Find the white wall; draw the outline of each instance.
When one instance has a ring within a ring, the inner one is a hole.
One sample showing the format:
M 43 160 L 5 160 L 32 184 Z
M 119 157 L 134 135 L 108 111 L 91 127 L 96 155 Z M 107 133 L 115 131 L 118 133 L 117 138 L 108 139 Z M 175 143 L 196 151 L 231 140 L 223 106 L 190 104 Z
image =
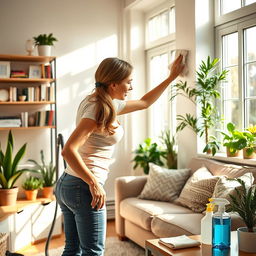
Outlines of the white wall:
M 52 33 L 58 40 L 53 51 L 53 55 L 57 56 L 57 96 L 58 132 L 63 134 L 66 140 L 74 128 L 76 110 L 79 103 L 86 94 L 91 91 L 94 86 L 94 73 L 98 64 L 103 58 L 113 56 L 118 56 L 120 51 L 119 46 L 120 33 L 122 24 L 122 1 L 118 0 L 78 0 L 74 1 L 64 0 L 46 0 L 42 1 L 34 0 L 28 0 L 24 1 L 16 0 L 0 0 L 0 54 L 26 54 L 25 45 L 26 40 L 42 33 Z M 39 131 L 15 131 L 14 134 L 17 144 L 16 149 L 25 142 L 29 143 L 26 156 L 23 162 L 29 158 L 40 160 L 39 150 L 43 148 L 47 157 L 49 160 L 49 144 L 47 139 L 48 131 L 41 130 Z M 126 156 L 123 150 L 122 144 L 117 147 L 118 156 L 118 163 L 112 166 L 111 171 L 117 175 L 125 173 L 127 169 L 122 163 L 126 161 Z M 115 175 L 111 175 L 111 179 L 106 187 L 107 193 L 110 198 L 114 196 L 113 183 Z M 0 134 L 0 139 L 5 149 L 5 140 L 7 133 L 2 131 Z M 120 166 L 122 170 L 120 173 Z

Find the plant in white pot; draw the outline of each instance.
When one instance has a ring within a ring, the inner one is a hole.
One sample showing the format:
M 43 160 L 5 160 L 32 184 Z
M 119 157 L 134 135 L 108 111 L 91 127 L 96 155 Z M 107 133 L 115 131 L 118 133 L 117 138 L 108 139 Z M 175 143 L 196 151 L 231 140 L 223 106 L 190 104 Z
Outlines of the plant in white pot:
M 57 40 L 53 35 L 52 33 L 48 34 L 41 34 L 36 37 L 33 37 L 35 46 L 39 47 L 38 48 L 38 52 L 39 56 L 51 56 L 51 49 L 54 44 Z
M 256 253 L 256 185 L 251 186 L 246 188 L 245 182 L 238 178 L 233 179 L 237 181 L 242 185 L 235 189 L 235 195 L 229 195 L 231 200 L 230 201 L 231 210 L 238 213 L 245 223 L 246 227 L 241 227 L 237 229 L 239 250 L 251 253 Z
M 17 155 L 13 155 L 14 143 L 14 142 L 11 130 L 10 129 L 7 140 L 7 144 L 5 154 L 3 151 L 0 145 L 0 186 L 1 184 L 0 192 L 1 196 L 0 197 L 0 205 L 4 206 L 9 205 L 15 205 L 17 199 L 18 187 L 14 187 L 15 183 L 24 171 L 28 171 L 28 169 L 22 169 L 18 170 L 18 164 L 19 162 L 23 157 L 25 153 L 26 148 L 26 144 L 23 145 L 16 154 Z

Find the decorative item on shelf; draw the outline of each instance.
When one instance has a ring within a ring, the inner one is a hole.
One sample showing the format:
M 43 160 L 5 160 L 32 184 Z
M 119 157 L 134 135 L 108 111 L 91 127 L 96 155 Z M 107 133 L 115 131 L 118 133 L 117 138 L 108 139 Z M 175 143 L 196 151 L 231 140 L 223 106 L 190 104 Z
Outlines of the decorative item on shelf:
M 29 68 L 29 78 L 36 79 L 40 79 L 42 75 L 41 70 L 41 69 L 40 65 L 30 65 Z
M 227 125 L 227 129 L 229 133 L 224 133 L 226 132 L 221 131 L 221 134 L 224 136 L 223 141 L 223 146 L 225 146 L 227 151 L 227 156 L 230 157 L 234 157 L 241 156 L 242 151 L 241 150 L 246 147 L 247 144 L 246 139 L 243 133 L 235 129 L 236 128 L 234 124 L 230 122 Z
M 0 102 L 5 102 L 9 100 L 9 91 L 6 89 L 0 89 Z
M 48 34 L 41 34 L 36 37 L 33 37 L 35 46 L 39 47 L 38 48 L 38 52 L 39 56 L 51 56 L 51 48 L 54 44 L 55 40 L 56 42 L 57 40 L 53 35 L 52 33 Z
M 256 253 L 256 242 L 255 244 L 256 238 L 256 184 L 246 188 L 245 182 L 238 178 L 233 179 L 237 181 L 241 184 L 241 187 L 235 188 L 235 195 L 230 195 L 230 203 L 231 207 L 230 207 L 233 212 L 237 212 L 243 220 L 246 226 L 247 227 L 240 227 L 237 229 L 238 241 L 239 250 L 250 253 Z
M 19 95 L 19 101 L 25 101 L 26 99 L 26 95 Z
M 34 47 L 35 49 L 34 41 L 32 39 L 28 39 L 26 42 L 25 46 L 27 53 L 28 51 L 28 56 L 32 56 L 33 55 Z
M 29 177 L 28 177 L 22 185 L 22 187 L 25 191 L 26 198 L 29 200 L 35 201 L 37 197 L 38 191 L 38 190 L 42 188 L 42 180 L 36 177 L 31 176 Z
M 243 133 L 245 137 L 246 141 L 246 146 L 243 150 L 243 158 L 246 159 L 252 159 L 256 158 L 256 125 L 246 128 L 248 129 Z
M 169 170 L 170 169 L 177 169 L 177 146 L 175 138 L 175 136 L 171 136 L 170 131 L 171 130 L 166 130 L 161 133 L 160 139 L 164 147 L 163 152 L 163 156 L 166 160 L 166 164 Z
M 30 159 L 28 161 L 33 163 L 35 164 L 34 169 L 31 170 L 31 171 L 36 173 L 40 173 L 43 181 L 43 196 L 47 198 L 52 198 L 53 194 L 53 188 L 56 182 L 56 168 L 53 164 L 51 160 L 47 166 L 45 163 L 43 150 L 40 151 L 41 157 L 41 163 L 43 164 L 39 164 L 37 161 Z
M 0 78 L 10 78 L 10 62 L 8 61 L 0 61 Z
M 209 141 L 210 129 L 215 127 L 219 123 L 221 119 L 218 114 L 215 102 L 220 96 L 218 89 L 219 83 L 225 81 L 228 70 L 224 70 L 220 72 L 216 72 L 219 63 L 219 59 L 216 58 L 212 60 L 208 55 L 206 62 L 202 61 L 198 71 L 196 72 L 197 76 L 196 81 L 196 87 L 192 86 L 188 86 L 186 80 L 185 82 L 181 81 L 179 83 L 172 85 L 172 96 L 170 100 L 172 101 L 176 96 L 181 95 L 187 98 L 195 104 L 198 104 L 200 111 L 197 117 L 187 112 L 184 116 L 179 114 L 176 119 L 180 122 L 177 127 L 177 132 L 182 131 L 185 127 L 189 127 L 197 134 L 205 139 L 205 145 L 210 144 L 207 150 L 213 146 L 216 150 L 218 147 L 212 144 L 212 141 Z M 215 152 L 214 150 L 211 152 Z
M 9 131 L 7 142 L 7 144 L 5 154 L 2 150 L 0 146 L 0 182 L 1 186 L 0 191 L 1 196 L 0 199 L 0 205 L 4 206 L 5 205 L 15 205 L 17 199 L 18 187 L 14 187 L 14 185 L 17 180 L 23 172 L 28 171 L 28 169 L 22 169 L 18 170 L 18 164 L 20 160 L 21 160 L 25 153 L 26 147 L 26 143 L 21 147 L 13 158 L 14 141 L 13 138 L 12 133 L 13 132 Z
M 143 168 L 144 173 L 147 174 L 149 173 L 149 164 L 150 162 L 160 166 L 164 166 L 164 162 L 160 158 L 164 156 L 164 152 L 161 150 L 157 144 L 158 143 L 152 143 L 151 137 L 144 140 L 145 141 L 141 144 L 139 144 L 139 148 L 134 151 L 135 155 L 135 156 L 132 161 L 136 163 L 134 164 L 133 168 L 135 169 L 139 166 Z

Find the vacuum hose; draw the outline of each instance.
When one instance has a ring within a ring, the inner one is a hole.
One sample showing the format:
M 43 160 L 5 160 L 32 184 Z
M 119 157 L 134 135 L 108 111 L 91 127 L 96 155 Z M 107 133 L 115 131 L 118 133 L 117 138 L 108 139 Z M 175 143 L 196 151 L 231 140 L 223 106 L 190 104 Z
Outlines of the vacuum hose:
M 58 134 L 57 138 L 56 149 L 56 183 L 59 177 L 59 160 L 60 146 L 62 150 L 64 146 L 64 141 L 63 136 L 62 134 Z M 57 213 L 58 208 L 58 204 L 56 200 L 56 203 L 54 215 L 52 223 L 47 239 L 45 247 L 45 256 L 49 256 L 48 251 L 49 247 L 49 243 L 51 239 L 52 234 L 55 224 Z M 64 168 L 68 167 L 67 166 L 65 160 L 63 159 Z

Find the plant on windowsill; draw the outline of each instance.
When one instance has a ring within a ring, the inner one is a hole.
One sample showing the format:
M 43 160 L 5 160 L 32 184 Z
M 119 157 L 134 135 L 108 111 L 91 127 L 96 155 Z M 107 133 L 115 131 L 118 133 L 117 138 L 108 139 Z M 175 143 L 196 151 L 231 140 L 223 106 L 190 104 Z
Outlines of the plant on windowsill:
M 45 163 L 43 150 L 40 151 L 41 159 L 41 163 L 43 164 L 39 164 L 37 161 L 30 159 L 27 161 L 34 163 L 34 169 L 32 170 L 33 172 L 41 174 L 41 175 L 43 182 L 43 196 L 47 198 L 52 198 L 53 194 L 53 188 L 56 182 L 56 168 L 53 164 L 51 160 L 47 166 Z
M 14 186 L 16 181 L 20 177 L 23 172 L 28 171 L 28 169 L 22 169 L 18 170 L 18 164 L 23 157 L 25 153 L 26 149 L 26 143 L 20 148 L 16 154 L 15 156 L 13 152 L 14 146 L 14 141 L 13 136 L 11 130 L 10 130 L 8 135 L 6 149 L 5 154 L 2 150 L 0 145 L 0 182 L 1 186 L 0 191 L 1 196 L 0 199 L 0 205 L 4 206 L 7 205 L 14 205 L 16 204 L 18 189 L 19 188 Z
M 198 71 L 196 71 L 197 76 L 196 81 L 196 87 L 191 87 L 187 85 L 187 82 L 180 82 L 172 86 L 172 96 L 170 100 L 173 100 L 176 96 L 181 95 L 186 97 L 199 107 L 199 114 L 197 117 L 187 113 L 183 116 L 178 114 L 177 119 L 179 123 L 177 127 L 177 132 L 182 131 L 186 127 L 191 128 L 200 137 L 204 137 L 206 147 L 208 144 L 207 150 L 204 152 L 209 152 L 209 149 L 212 148 L 218 149 L 219 145 L 214 145 L 209 138 L 210 129 L 215 127 L 218 122 L 220 121 L 220 117 L 218 115 L 215 102 L 220 96 L 218 89 L 219 83 L 224 81 L 226 77 L 228 71 L 226 70 L 219 72 L 216 71 L 220 60 L 216 58 L 212 60 L 208 55 L 207 62 L 202 61 Z M 216 153 L 214 149 L 211 153 Z
M 33 36 L 35 46 L 39 47 L 38 48 L 38 52 L 39 56 L 51 56 L 51 48 L 57 40 L 53 35 L 52 33 L 48 34 L 39 34 L 38 36 L 34 37 Z
M 236 157 L 240 155 L 242 149 L 246 147 L 247 143 L 246 137 L 245 137 L 243 132 L 238 131 L 233 123 L 229 122 L 227 125 L 228 134 L 222 131 L 221 130 L 221 134 L 224 136 L 223 141 L 223 146 L 227 147 L 226 148 L 226 152 L 228 157 Z
M 133 167 L 135 170 L 138 166 L 142 168 L 143 168 L 144 173 L 147 174 L 149 173 L 149 164 L 150 162 L 160 166 L 163 166 L 164 164 L 162 160 L 161 159 L 164 155 L 163 151 L 161 150 L 157 144 L 158 143 L 152 143 L 151 137 L 144 140 L 145 141 L 141 144 L 139 144 L 139 147 L 134 151 L 135 155 L 135 156 L 132 161 L 135 163 Z
M 256 126 L 251 126 L 246 129 L 248 130 L 243 133 L 246 139 L 246 146 L 243 150 L 243 158 L 246 159 L 252 159 L 256 157 Z
M 166 164 L 169 169 L 177 169 L 177 146 L 175 138 L 175 136 L 171 136 L 170 131 L 171 130 L 166 130 L 161 133 L 160 140 L 162 143 L 164 147 L 163 152 L 163 156 L 166 160 Z
M 36 177 L 31 176 L 27 178 L 22 185 L 22 187 L 25 191 L 26 198 L 29 200 L 35 201 L 37 197 L 38 190 L 42 188 L 42 184 L 43 184 L 42 180 Z
M 247 188 L 244 181 L 238 178 L 233 179 L 237 181 L 241 184 L 241 187 L 235 189 L 235 195 L 229 195 L 231 200 L 230 201 L 230 208 L 233 212 L 237 212 L 243 220 L 246 226 L 247 227 L 241 227 L 237 229 L 238 238 L 239 246 L 239 250 L 251 253 L 256 253 L 256 242 L 255 244 L 256 238 L 256 185 L 251 186 Z

